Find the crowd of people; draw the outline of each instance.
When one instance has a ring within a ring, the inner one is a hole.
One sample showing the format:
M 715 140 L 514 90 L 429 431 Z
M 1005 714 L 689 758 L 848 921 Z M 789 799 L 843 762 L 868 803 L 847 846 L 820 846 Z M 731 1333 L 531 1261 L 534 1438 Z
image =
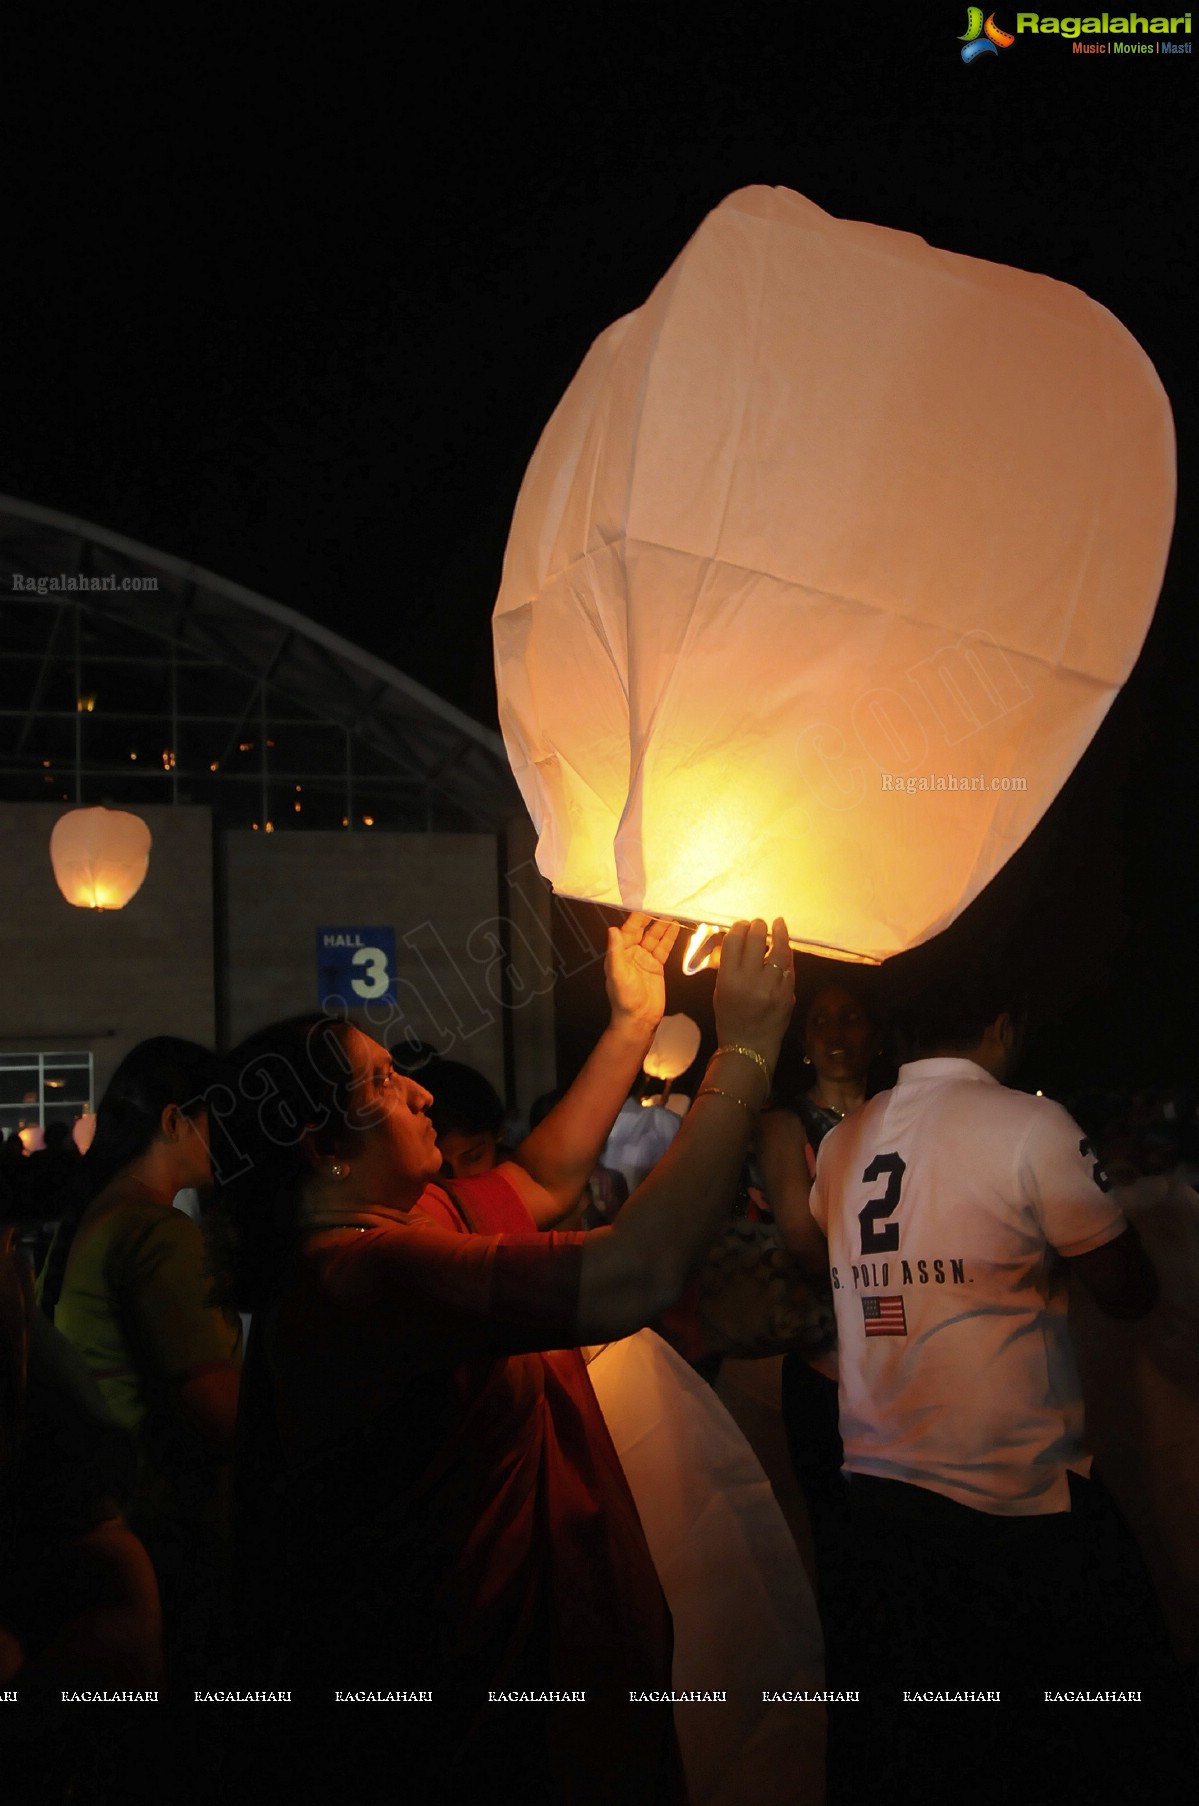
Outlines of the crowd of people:
M 922 1789 L 928 1724 L 903 1706 L 904 1693 L 998 1694 L 1028 1710 L 1047 1689 L 1150 1690 L 1174 1712 L 1160 1752 L 1188 1752 L 1187 1649 L 1169 1641 L 1138 1551 L 1091 1464 L 1066 1313 L 1071 1285 L 1102 1318 L 1129 1324 L 1154 1313 L 1156 1273 L 1087 1134 L 1058 1104 L 1008 1088 L 1021 1038 L 1021 1003 L 1001 974 L 945 986 L 908 1008 L 900 1069 L 878 999 L 852 978 L 822 981 L 798 1014 L 786 924 L 740 923 L 724 938 L 714 998 L 717 1047 L 666 1151 L 631 1193 L 596 1179 L 609 1130 L 637 1079 L 662 1011 L 674 926 L 636 915 L 608 937 L 609 1024 L 578 1076 L 509 1147 L 502 1101 L 482 1076 L 452 1061 L 395 1055 L 350 1022 L 313 1014 L 272 1025 L 224 1056 L 170 1037 L 142 1043 L 123 1060 L 101 1101 L 87 1153 L 3 1154 L 6 1233 L 0 1280 L 4 1569 L 0 1573 L 0 1686 L 48 1698 L 74 1685 L 155 1690 L 178 1702 L 217 1688 L 320 1701 L 331 1688 L 438 1703 L 402 1719 L 403 1773 L 417 1802 L 508 1795 L 575 1805 L 741 1798 L 735 1778 L 683 1773 L 672 1693 L 672 1624 L 658 1570 L 581 1351 L 654 1327 L 699 1369 L 758 1454 L 819 1599 L 828 1699 L 868 1698 L 856 1721 L 830 1710 L 829 1799 L 856 1798 L 886 1759 L 892 1798 Z M 978 1715 L 937 1720 L 944 1759 L 988 1762 L 969 1797 L 1012 1797 L 1011 1737 Z M 1057 1760 L 1077 1776 L 1101 1745 L 1103 1762 L 1153 1760 L 1140 1725 L 1111 1744 L 1061 1733 Z M 35 1284 L 11 1225 L 50 1217 L 57 1223 Z M 203 1228 L 174 1204 L 189 1190 L 213 1201 Z M 83 1797 L 73 1754 L 59 1776 L 63 1797 Z M 1130 1161 L 1109 1116 L 1099 1132 Z M 538 1709 L 497 1713 L 497 1694 Z

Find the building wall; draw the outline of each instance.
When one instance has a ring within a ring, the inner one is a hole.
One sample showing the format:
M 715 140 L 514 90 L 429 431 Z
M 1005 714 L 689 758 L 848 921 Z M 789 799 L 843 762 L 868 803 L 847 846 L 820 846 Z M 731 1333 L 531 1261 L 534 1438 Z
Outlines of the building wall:
M 352 1014 L 377 1039 L 390 1045 L 408 1034 L 482 1070 L 502 1093 L 506 1090 L 499 942 L 497 840 L 488 834 L 389 834 L 373 830 L 355 833 L 310 831 L 283 834 L 228 830 L 219 835 L 218 886 L 223 898 L 218 932 L 221 1036 L 229 1046 L 265 1023 L 319 1007 L 316 942 L 318 928 L 390 927 L 395 933 L 397 993 L 395 1004 L 364 1005 Z
M 56 887 L 49 856 L 50 829 L 66 811 L 62 804 L 0 803 L 0 1051 L 92 1051 L 97 1098 L 120 1059 L 135 1043 L 151 1035 L 174 1034 L 212 1045 L 214 1034 L 212 825 L 208 808 L 181 806 L 138 807 L 154 838 L 147 876 L 140 890 L 123 910 L 98 912 L 69 905 Z
M 123 1054 L 147 1036 L 167 1033 L 226 1047 L 268 1021 L 317 1007 L 316 931 L 320 927 L 391 926 L 396 934 L 397 1004 L 362 1008 L 355 1019 L 389 1044 L 409 1033 L 479 1068 L 522 1110 L 554 1082 L 552 948 L 547 923 L 548 891 L 521 844 L 519 882 L 504 899 L 510 921 L 500 924 L 497 837 L 488 834 L 428 835 L 220 832 L 214 837 L 209 809 L 185 805 L 138 807 L 154 838 L 147 879 L 125 910 L 100 913 L 71 907 L 58 892 L 49 860 L 49 833 L 65 806 L 0 802 L 0 1052 L 91 1051 L 97 1099 Z

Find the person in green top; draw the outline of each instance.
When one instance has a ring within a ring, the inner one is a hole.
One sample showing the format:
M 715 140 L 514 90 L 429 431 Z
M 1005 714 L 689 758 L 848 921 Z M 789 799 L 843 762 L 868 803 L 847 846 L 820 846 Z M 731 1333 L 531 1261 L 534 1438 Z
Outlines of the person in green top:
M 42 1311 L 81 1354 L 114 1416 L 138 1439 L 139 1473 L 125 1513 L 153 1559 L 163 1597 L 165 1646 L 178 1680 L 200 1673 L 216 1651 L 227 1520 L 227 1490 L 237 1407 L 241 1346 L 240 1320 L 216 1305 L 202 1232 L 172 1201 L 180 1190 L 212 1184 L 206 1097 L 222 1080 L 218 1058 L 193 1042 L 158 1036 L 139 1044 L 122 1060 L 99 1106 L 94 1139 L 79 1167 L 37 1289 Z

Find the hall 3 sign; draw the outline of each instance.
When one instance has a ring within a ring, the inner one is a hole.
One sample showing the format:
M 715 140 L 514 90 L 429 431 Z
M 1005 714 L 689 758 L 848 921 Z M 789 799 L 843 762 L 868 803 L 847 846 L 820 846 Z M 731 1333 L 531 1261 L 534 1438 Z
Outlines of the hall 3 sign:
M 377 926 L 357 927 L 317 927 L 316 936 L 317 972 L 317 1003 L 322 1009 L 335 1005 L 353 1008 L 369 1002 L 396 1002 L 396 953 L 394 928 Z

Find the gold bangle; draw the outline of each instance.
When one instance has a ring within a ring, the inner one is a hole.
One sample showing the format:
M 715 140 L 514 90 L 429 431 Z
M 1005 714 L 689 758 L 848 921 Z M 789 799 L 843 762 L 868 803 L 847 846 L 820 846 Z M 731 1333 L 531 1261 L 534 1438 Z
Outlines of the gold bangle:
M 706 1085 L 701 1087 L 696 1095 L 697 1099 L 706 1095 L 718 1095 L 738 1104 L 752 1116 L 757 1114 L 756 1108 L 741 1098 L 732 1093 L 715 1086 Z
M 752 1060 L 758 1065 L 769 1081 L 771 1077 L 771 1069 L 765 1057 L 758 1051 L 742 1044 L 724 1044 L 718 1046 L 713 1058 L 726 1053 L 739 1054 Z

